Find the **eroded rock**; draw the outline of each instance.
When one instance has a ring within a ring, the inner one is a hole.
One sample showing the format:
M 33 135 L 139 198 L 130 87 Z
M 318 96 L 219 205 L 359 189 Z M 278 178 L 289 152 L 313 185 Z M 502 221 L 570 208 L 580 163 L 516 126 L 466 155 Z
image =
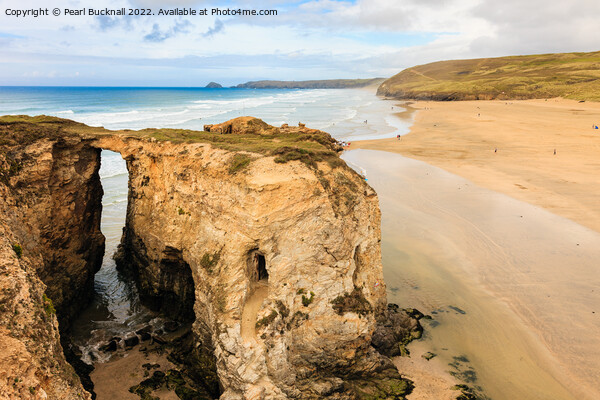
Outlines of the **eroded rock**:
M 246 149 L 237 140 L 222 146 L 224 137 L 191 132 L 182 133 L 187 140 L 180 140 L 176 132 L 156 130 L 113 133 L 45 116 L 42 125 L 30 124 L 25 129 L 26 145 L 13 154 L 3 153 L 3 198 L 0 211 L 7 216 L 7 239 L 2 238 L 2 252 L 12 272 L 25 271 L 23 286 L 33 300 L 25 308 L 39 317 L 24 319 L 29 327 L 45 315 L 43 337 L 57 338 L 56 321 L 52 315 L 52 304 L 43 297 L 43 286 L 25 281 L 41 276 L 58 303 L 56 310 L 67 317 L 84 304 L 104 247 L 99 228 L 100 189 L 97 174 L 99 149 L 118 151 L 127 161 L 130 177 L 126 226 L 117 259 L 121 268 L 134 275 L 143 302 L 181 322 L 194 322 L 184 363 L 204 366 L 197 373 L 185 371 L 195 380 L 205 379 L 205 392 L 223 399 L 261 398 L 266 399 L 302 398 L 307 399 L 401 398 L 412 389 L 388 360 L 371 347 L 378 319 L 387 312 L 380 251 L 380 215 L 376 193 L 335 155 L 339 147 L 328 134 L 302 126 L 275 128 L 253 118 L 241 118 L 207 129 L 211 132 L 251 135 L 253 145 Z M 58 375 L 44 381 L 42 390 L 64 390 L 68 399 L 75 392 L 87 397 L 77 382 Z M 152 376 L 151 387 L 165 383 L 165 377 Z M 124 339 L 128 347 L 139 341 L 137 336 Z M 153 342 L 168 343 L 155 332 Z M 180 393 L 196 389 L 178 385 Z M 29 352 L 32 345 L 23 338 L 24 348 Z M 11 314 L 19 306 L 10 302 Z M 35 131 L 43 125 L 45 133 Z

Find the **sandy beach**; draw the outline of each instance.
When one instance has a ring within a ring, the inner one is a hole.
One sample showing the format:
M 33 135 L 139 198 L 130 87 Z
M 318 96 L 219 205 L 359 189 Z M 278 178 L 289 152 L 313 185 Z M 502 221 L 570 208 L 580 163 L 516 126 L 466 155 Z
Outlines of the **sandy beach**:
M 512 197 L 541 207 L 600 232 L 600 208 L 598 202 L 600 191 L 600 132 L 591 126 L 600 124 L 600 103 L 555 99 L 543 100 L 505 101 L 412 102 L 409 106 L 417 111 L 413 116 L 406 112 L 399 117 L 415 119 L 410 132 L 399 140 L 389 139 L 358 141 L 352 142 L 350 149 L 359 148 L 394 152 L 429 163 L 466 178 L 480 186 L 507 194 Z
M 358 150 L 346 152 L 343 157 L 351 165 L 365 170 L 369 183 L 378 191 L 382 213 L 382 254 L 389 301 L 418 309 L 435 317 L 429 325 L 425 320 L 426 338 L 412 345 L 417 346 L 411 357 L 419 358 L 424 351 L 434 352 L 451 373 L 474 386 L 479 386 L 484 394 L 495 400 L 599 399 L 600 375 L 600 291 L 596 290 L 600 283 L 597 261 L 600 257 L 600 234 L 572 221 L 511 197 L 480 187 L 465 179 L 425 163 L 387 152 Z M 405 363 L 398 365 L 410 376 L 419 376 L 422 372 Z
M 397 139 L 355 141 L 349 148 L 379 150 L 387 153 L 360 150 L 346 152 L 344 158 L 366 175 L 379 194 L 383 214 L 382 251 L 390 301 L 434 313 L 434 324 L 425 328 L 428 333 L 423 342 L 415 343 L 420 352 L 436 352 L 455 376 L 476 386 L 493 399 L 594 399 L 600 397 L 600 337 L 600 297 L 596 289 L 600 283 L 600 271 L 597 266 L 600 258 L 600 131 L 592 128 L 600 122 L 600 104 L 559 99 L 544 100 L 508 101 L 413 102 L 396 117 L 414 121 L 409 133 Z M 396 362 L 417 378 L 423 377 L 422 359 Z M 433 374 L 439 382 L 449 381 L 441 373 Z

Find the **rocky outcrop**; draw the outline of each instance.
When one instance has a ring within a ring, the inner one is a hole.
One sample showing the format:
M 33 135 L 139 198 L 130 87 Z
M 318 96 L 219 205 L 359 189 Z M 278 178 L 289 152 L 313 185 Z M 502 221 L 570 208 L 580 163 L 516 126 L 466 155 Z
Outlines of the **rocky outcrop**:
M 386 302 L 380 257 L 380 216 L 376 194 L 361 177 L 344 165 L 332 167 L 326 162 L 317 163 L 314 167 L 302 162 L 275 162 L 276 157 L 247 153 L 252 161 L 240 171 L 230 171 L 236 154 L 204 143 L 183 144 L 111 136 L 99 139 L 95 146 L 121 152 L 128 164 L 130 186 L 126 228 L 119 253 L 120 266 L 132 269 L 138 277 L 141 295 L 160 300 L 171 287 L 170 298 L 180 297 L 180 304 L 186 304 L 189 290 L 181 271 L 189 269 L 193 278 L 195 322 L 194 330 L 200 341 L 212 343 L 224 399 L 259 398 L 360 398 L 357 388 L 384 371 L 385 379 L 400 378 L 370 345 L 377 314 L 383 312 Z M 239 123 L 249 123 L 245 119 L 222 124 L 232 134 Z M 361 308 L 345 298 L 360 298 Z M 262 121 L 253 121 L 253 125 L 261 126 Z
M 220 84 L 215 82 L 211 82 L 209 83 L 204 87 L 207 88 L 220 88 L 224 87 Z
M 39 120 L 23 118 L 0 119 L 7 133 L 21 132 L 21 139 L 2 144 L 3 229 L 11 234 L 1 243 L 3 255 L 13 272 L 22 269 L 24 291 L 30 295 L 31 302 L 9 303 L 1 316 L 15 323 L 14 312 L 26 312 L 24 336 L 6 333 L 1 340 L 18 340 L 36 363 L 53 356 L 54 368 L 65 367 L 54 375 L 36 372 L 45 391 L 71 390 L 59 398 L 71 398 L 82 391 L 77 379 L 67 382 L 68 368 L 61 353 L 51 300 L 66 321 L 86 299 L 102 254 L 103 238 L 99 230 L 101 189 L 98 180 L 99 150 L 117 150 L 128 163 L 129 181 L 127 221 L 117 258 L 120 268 L 135 276 L 143 302 L 180 320 L 195 322 L 181 359 L 197 368 L 187 376 L 203 381 L 204 390 L 223 399 L 318 399 L 401 398 L 411 389 L 388 360 L 371 346 L 377 322 L 387 310 L 380 251 L 380 215 L 376 193 L 366 182 L 335 155 L 339 147 L 329 135 L 303 126 L 274 128 L 252 118 L 229 121 L 208 132 L 157 130 L 111 132 L 44 116 Z M 44 339 L 35 344 L 28 340 L 37 334 Z M 22 244 L 21 254 L 10 246 Z
M 91 147 L 79 137 L 62 132 L 62 128 L 51 124 L 43 129 L 35 125 L 2 121 L 0 127 L 0 253 L 0 398 L 88 398 L 72 368 L 65 360 L 60 342 L 57 315 L 61 322 L 61 328 L 67 327 L 71 317 L 87 304 L 92 294 L 93 276 L 99 267 L 104 249 L 104 238 L 99 230 L 102 191 L 98 175 L 99 163 L 99 149 Z
M 251 117 L 240 117 L 232 120 L 217 124 L 204 125 L 204 131 L 212 133 L 227 134 L 236 134 L 238 135 L 245 134 L 273 135 L 281 132 L 276 128 L 259 119 Z

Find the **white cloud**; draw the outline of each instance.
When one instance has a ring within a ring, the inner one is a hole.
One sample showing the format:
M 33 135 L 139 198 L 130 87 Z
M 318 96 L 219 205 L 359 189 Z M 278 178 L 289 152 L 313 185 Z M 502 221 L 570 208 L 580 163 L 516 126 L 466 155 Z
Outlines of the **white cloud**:
M 192 69 L 195 76 L 217 81 L 226 76 L 231 79 L 286 78 L 297 79 L 347 77 L 389 76 L 403 68 L 436 60 L 561 51 L 598 51 L 597 18 L 600 13 L 600 2 L 589 0 L 550 2 L 538 0 L 361 0 L 354 1 L 313 0 L 297 5 L 274 0 L 260 2 L 241 0 L 229 3 L 229 8 L 278 9 L 278 16 L 230 17 L 195 16 L 191 17 L 151 16 L 101 17 L 54 16 L 20 19 L 4 16 L 4 8 L 24 8 L 18 0 L 2 0 L 0 11 L 0 84 L 23 83 L 23 71 L 29 71 L 31 83 L 68 84 L 68 78 L 80 74 L 73 84 L 120 80 L 119 74 L 139 81 L 160 79 L 171 82 L 177 79 L 167 74 Z M 215 2 L 198 0 L 97 0 L 93 6 L 77 0 L 58 0 L 51 6 L 62 8 L 180 7 L 209 8 L 217 6 Z M 27 8 L 48 7 L 44 0 L 27 1 Z M 412 42 L 408 34 L 422 36 L 423 40 Z

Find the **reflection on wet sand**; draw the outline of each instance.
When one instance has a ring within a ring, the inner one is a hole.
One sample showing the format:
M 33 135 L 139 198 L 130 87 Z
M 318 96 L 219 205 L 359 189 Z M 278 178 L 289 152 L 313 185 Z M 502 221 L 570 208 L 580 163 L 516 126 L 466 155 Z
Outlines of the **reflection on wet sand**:
M 600 338 L 597 334 L 600 330 L 600 294 L 596 289 L 600 283 L 597 261 L 600 257 L 600 234 L 536 207 L 476 186 L 466 180 L 424 163 L 390 153 L 366 150 L 345 152 L 343 159 L 366 170 L 369 183 L 378 191 L 382 213 L 382 254 L 389 301 L 418 309 L 435 317 L 427 328 L 424 342 L 418 343 L 419 349 L 434 352 L 456 377 L 481 388 L 491 399 L 595 399 L 600 397 Z

